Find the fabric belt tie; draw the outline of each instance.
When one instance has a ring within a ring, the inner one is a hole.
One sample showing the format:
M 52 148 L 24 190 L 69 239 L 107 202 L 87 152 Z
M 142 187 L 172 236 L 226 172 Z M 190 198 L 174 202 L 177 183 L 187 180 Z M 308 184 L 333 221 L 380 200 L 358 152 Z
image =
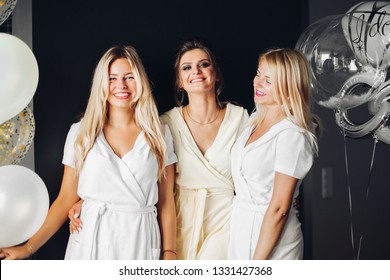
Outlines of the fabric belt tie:
M 201 236 L 203 237 L 203 219 L 206 200 L 207 194 L 207 190 L 205 189 L 199 189 L 195 190 L 190 190 L 193 191 L 196 198 L 196 203 L 195 207 L 196 211 L 194 214 L 193 227 L 193 231 L 190 242 L 189 243 L 189 248 L 190 248 L 188 252 L 187 259 L 196 259 L 198 245 L 200 240 Z
M 176 187 L 177 194 L 182 193 L 190 194 L 195 200 L 195 212 L 193 218 L 193 231 L 190 238 L 189 243 L 189 249 L 187 253 L 186 259 L 197 259 L 197 250 L 199 246 L 199 242 L 204 239 L 203 222 L 206 203 L 207 196 L 208 197 L 220 196 L 231 197 L 235 195 L 232 189 L 223 188 L 203 188 L 193 189 L 182 187 Z
M 97 258 L 96 243 L 97 245 L 97 235 L 101 220 L 102 217 L 107 210 L 129 213 L 149 214 L 153 213 L 156 217 L 157 213 L 157 210 L 155 206 L 136 207 L 130 206 L 109 204 L 104 202 L 99 202 L 91 200 L 85 200 L 83 204 L 83 208 L 88 207 L 90 221 L 91 225 L 82 229 L 88 229 L 83 232 L 84 236 L 83 241 L 86 244 L 84 249 L 90 252 L 90 260 L 96 260 Z M 154 227 L 159 228 L 158 224 L 157 219 L 154 218 Z

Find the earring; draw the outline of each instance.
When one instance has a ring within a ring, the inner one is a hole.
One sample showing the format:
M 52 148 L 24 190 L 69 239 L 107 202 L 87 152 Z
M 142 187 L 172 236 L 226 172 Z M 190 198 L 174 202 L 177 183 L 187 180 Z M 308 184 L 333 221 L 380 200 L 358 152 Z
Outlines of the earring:
M 182 88 L 180 88 L 181 96 L 181 104 L 183 104 L 185 96 L 185 90 Z
M 182 106 L 181 105 L 183 104 L 184 100 L 184 94 L 185 90 L 181 87 L 179 87 L 178 90 L 177 96 L 178 100 L 177 98 L 178 105 Z

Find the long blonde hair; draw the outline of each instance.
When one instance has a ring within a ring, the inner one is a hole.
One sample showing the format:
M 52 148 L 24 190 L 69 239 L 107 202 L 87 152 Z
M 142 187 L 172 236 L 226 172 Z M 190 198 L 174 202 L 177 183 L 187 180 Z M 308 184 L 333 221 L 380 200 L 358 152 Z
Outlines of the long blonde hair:
M 318 150 L 316 135 L 320 133 L 321 125 L 319 118 L 311 112 L 310 83 L 310 72 L 308 62 L 305 56 L 299 51 L 291 49 L 270 49 L 259 56 L 259 63 L 263 60 L 267 61 L 270 71 L 270 75 L 273 92 L 273 96 L 275 100 L 279 105 L 283 116 L 290 119 L 294 123 L 308 132 L 316 154 Z M 260 124 L 264 118 L 266 109 L 260 105 L 256 104 L 257 117 L 252 122 L 256 125 Z
M 158 179 L 165 175 L 166 149 L 166 145 L 156 105 L 153 96 L 149 80 L 141 60 L 133 47 L 129 46 L 116 46 L 109 49 L 100 60 L 95 70 L 92 83 L 89 100 L 83 117 L 81 121 L 80 129 L 75 142 L 75 164 L 77 175 L 81 171 L 83 164 L 88 153 L 94 144 L 96 139 L 103 129 L 108 117 L 108 110 L 107 101 L 109 93 L 109 69 L 111 65 L 115 60 L 123 58 L 127 59 L 129 63 L 135 78 L 137 91 L 129 106 L 134 109 L 134 116 L 136 124 L 143 130 L 147 142 L 158 162 Z

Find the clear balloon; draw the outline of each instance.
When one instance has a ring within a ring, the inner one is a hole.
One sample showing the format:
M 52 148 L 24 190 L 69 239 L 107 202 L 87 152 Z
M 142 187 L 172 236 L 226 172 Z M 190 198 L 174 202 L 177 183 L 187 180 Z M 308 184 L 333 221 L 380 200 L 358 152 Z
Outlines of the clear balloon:
M 6 21 L 9 16 L 12 12 L 15 6 L 16 6 L 17 0 L 2 0 L 4 1 L 0 1 L 0 25 L 5 21 Z
M 346 15 L 327 16 L 308 27 L 299 39 L 296 45 L 296 49 L 301 50 L 306 56 L 310 64 L 312 80 L 311 87 L 312 98 L 320 105 L 332 109 L 347 109 L 355 107 L 368 102 L 372 97 L 372 91 L 383 82 L 386 76 L 387 65 L 382 62 L 386 59 L 385 51 L 386 47 L 382 37 L 378 35 L 372 37 L 370 46 L 376 45 L 370 49 L 370 53 L 364 52 L 357 56 L 351 46 L 351 37 L 349 34 L 348 23 L 365 28 L 364 30 L 369 30 L 369 24 L 359 19 Z
M 49 203 L 49 196 L 45 185 L 41 178 L 34 172 L 26 167 L 16 165 L 0 166 L 0 223 L 1 227 L 0 234 L 0 248 L 17 245 L 22 243 L 27 240 L 38 231 L 45 219 L 48 211 Z
M 30 106 L 27 106 L 21 113 L 0 125 L 0 166 L 12 164 L 18 164 L 24 157 L 28 152 L 33 140 L 35 132 L 35 122 L 33 114 Z
M 14 36 L 0 32 L 0 115 L 0 124 L 1 124 L 18 114 L 29 104 L 35 93 L 38 83 L 38 65 L 34 55 L 28 46 L 21 40 Z

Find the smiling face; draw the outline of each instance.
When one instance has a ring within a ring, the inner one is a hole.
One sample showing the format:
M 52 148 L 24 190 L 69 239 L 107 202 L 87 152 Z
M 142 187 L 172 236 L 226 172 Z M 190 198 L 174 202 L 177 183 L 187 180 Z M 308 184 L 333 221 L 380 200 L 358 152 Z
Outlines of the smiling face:
M 112 62 L 109 69 L 109 80 L 110 82 L 109 87 L 109 91 L 108 102 L 110 106 L 120 107 L 125 108 L 129 108 L 130 101 L 136 93 L 136 83 L 132 69 L 127 59 L 121 58 Z
M 256 75 L 255 75 L 253 83 L 254 87 L 254 101 L 257 105 L 268 106 L 273 106 L 278 105 L 274 98 L 273 91 L 273 86 L 271 82 L 271 78 L 269 66 L 265 59 L 260 59 L 259 64 Z
M 195 93 L 199 93 L 210 92 L 215 93 L 215 84 L 217 79 L 215 70 L 206 52 L 200 49 L 194 49 L 184 53 L 181 58 L 179 64 L 179 71 L 180 85 L 188 94 Z

